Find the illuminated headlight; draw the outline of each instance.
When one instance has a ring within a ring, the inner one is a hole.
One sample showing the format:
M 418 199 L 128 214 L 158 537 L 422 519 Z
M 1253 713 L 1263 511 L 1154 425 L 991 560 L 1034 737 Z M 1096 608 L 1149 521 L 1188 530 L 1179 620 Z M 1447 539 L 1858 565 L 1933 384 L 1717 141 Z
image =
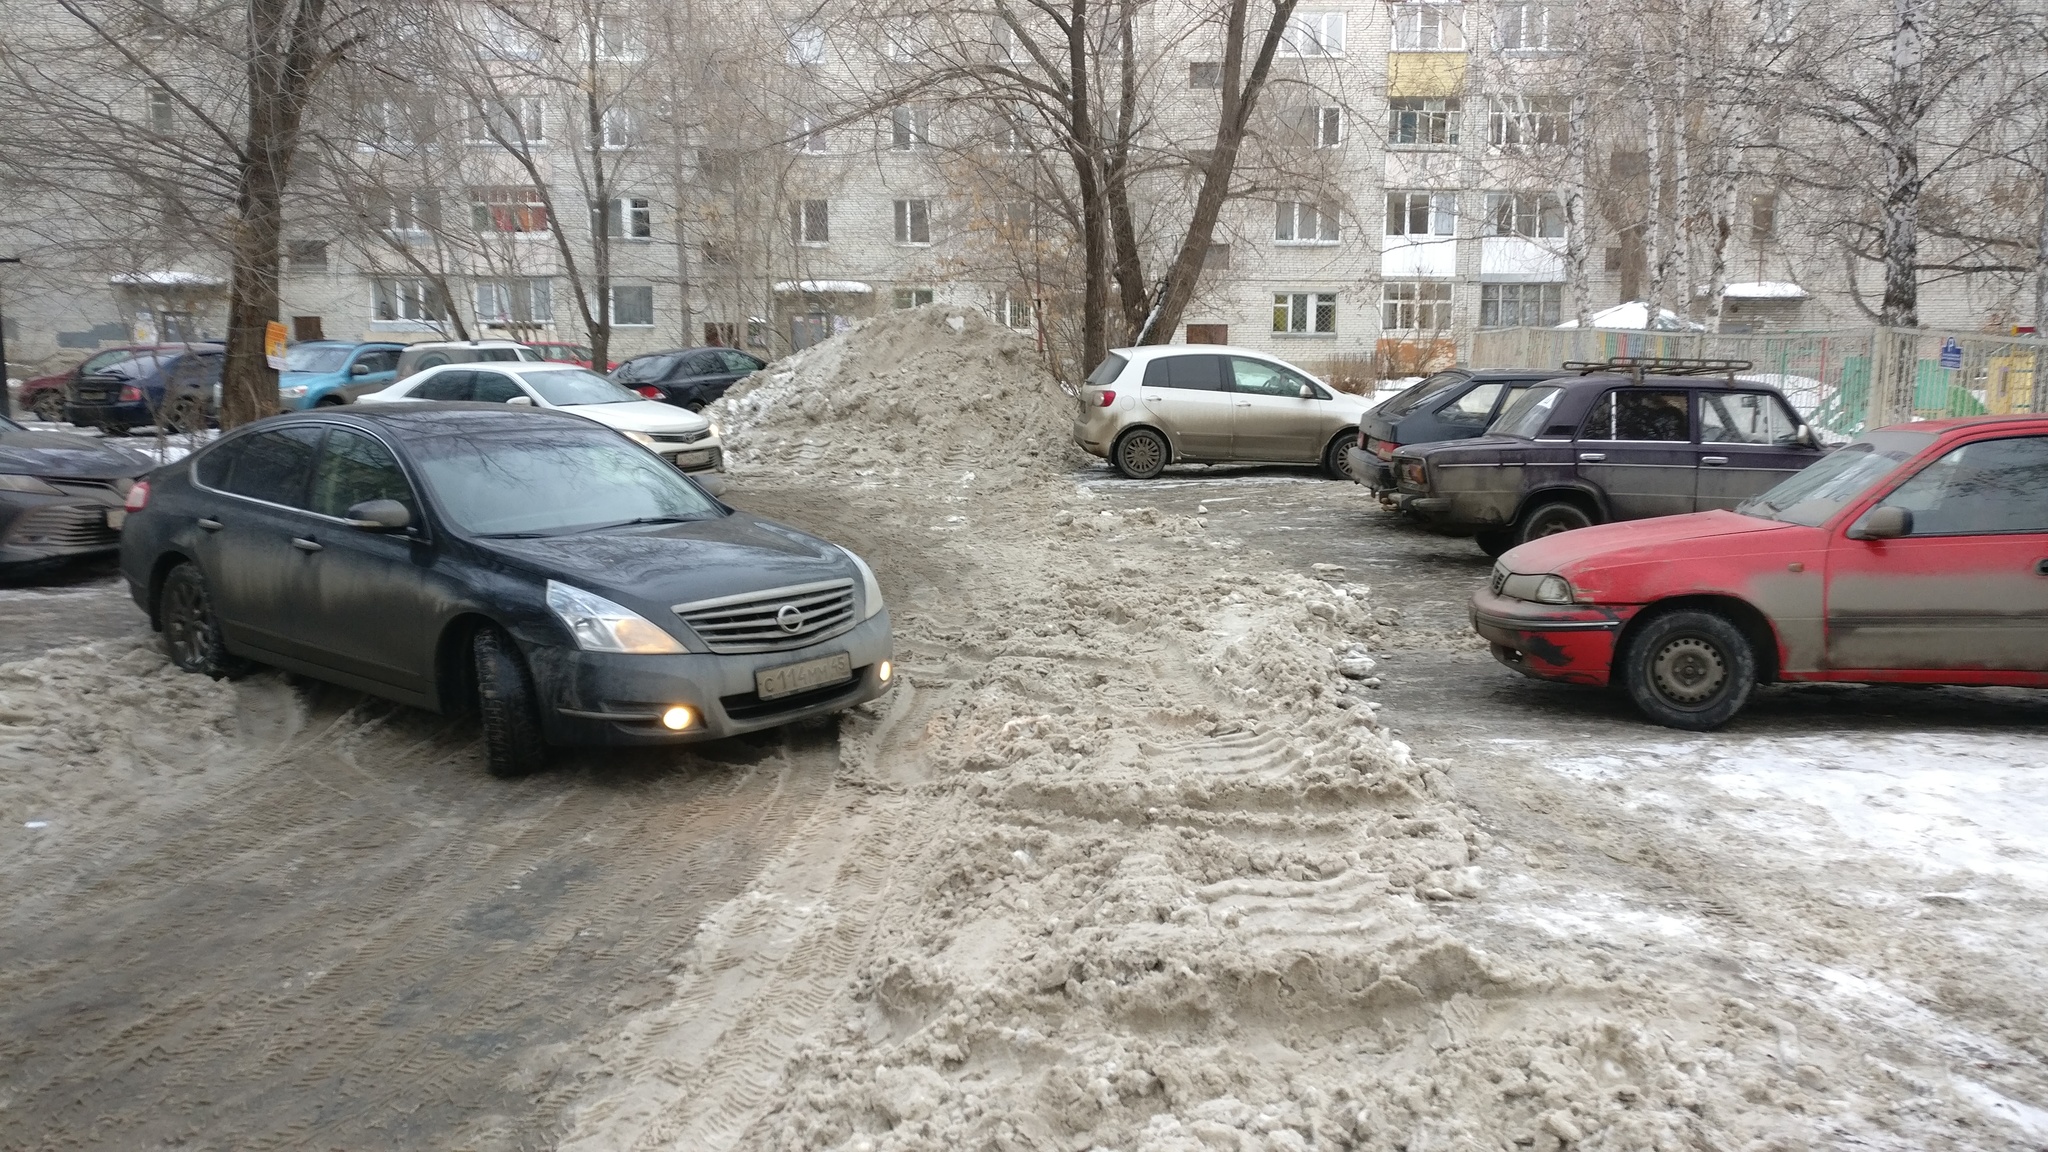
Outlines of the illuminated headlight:
M 722 437 L 722 428 L 720 424 L 712 421 L 709 425 L 709 430 L 712 436 L 717 437 Z
M 637 431 L 626 431 L 622 433 L 628 438 L 641 445 L 651 447 L 656 443 L 652 436 L 646 433 Z
M 570 631 L 580 649 L 590 651 L 642 654 L 673 654 L 686 652 L 682 644 L 666 631 L 625 607 L 578 588 L 551 580 L 547 582 L 546 595 L 548 606 Z
M 1539 580 L 1534 590 L 1533 597 L 1538 602 L 1553 604 L 1565 604 L 1572 603 L 1574 598 L 1571 586 L 1563 577 L 1556 575 L 1546 575 Z
M 870 618 L 879 612 L 884 606 L 883 596 L 876 578 L 870 567 L 861 557 L 842 547 L 842 551 L 855 565 L 861 574 L 863 586 L 862 601 L 862 619 Z
M 0 491 L 12 491 L 45 495 L 59 496 L 63 495 L 62 491 L 41 480 L 31 476 L 8 474 L 0 474 Z
M 295 385 L 293 386 L 281 386 L 279 390 L 280 397 L 286 399 L 296 399 L 303 398 L 309 390 L 307 385 Z
M 667 728 L 673 731 L 681 731 L 692 727 L 697 721 L 696 711 L 686 706 L 674 706 L 664 711 L 661 717 L 661 723 Z

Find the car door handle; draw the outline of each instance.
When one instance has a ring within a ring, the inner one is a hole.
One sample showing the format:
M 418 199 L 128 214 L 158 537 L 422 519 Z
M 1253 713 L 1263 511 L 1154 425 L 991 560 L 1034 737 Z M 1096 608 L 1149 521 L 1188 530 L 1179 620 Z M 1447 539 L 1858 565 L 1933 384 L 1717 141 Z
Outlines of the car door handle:
M 292 545 L 299 550 L 307 552 L 317 552 L 323 550 L 323 546 L 315 540 L 310 538 L 300 537 L 291 539 Z
M 1581 452 L 1578 458 L 1581 462 L 1598 462 L 1606 460 L 1606 453 L 1590 452 Z
M 1700 458 L 1701 463 L 1705 465 L 1724 465 L 1728 463 L 1729 458 L 1724 456 L 1704 456 Z
M 1250 400 L 1240 400 L 1236 402 L 1236 406 L 1243 407 L 1249 407 L 1253 405 Z
M 212 532 L 218 531 L 224 526 L 222 522 L 211 518 L 200 518 L 196 522 L 199 527 L 207 531 Z

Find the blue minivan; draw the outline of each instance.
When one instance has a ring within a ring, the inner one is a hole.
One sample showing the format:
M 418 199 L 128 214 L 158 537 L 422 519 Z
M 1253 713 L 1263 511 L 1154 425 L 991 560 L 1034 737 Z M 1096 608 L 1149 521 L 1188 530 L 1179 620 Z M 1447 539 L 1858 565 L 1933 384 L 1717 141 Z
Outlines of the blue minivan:
M 295 343 L 287 349 L 285 366 L 279 377 L 280 409 L 290 411 L 348 403 L 347 388 L 374 392 L 395 381 L 398 358 L 405 345 L 398 343 L 323 340 Z

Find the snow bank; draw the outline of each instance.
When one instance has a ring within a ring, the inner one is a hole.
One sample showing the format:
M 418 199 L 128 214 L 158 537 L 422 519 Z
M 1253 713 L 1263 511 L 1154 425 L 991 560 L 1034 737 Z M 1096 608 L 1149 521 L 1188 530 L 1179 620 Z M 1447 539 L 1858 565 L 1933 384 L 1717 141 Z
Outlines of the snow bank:
M 1000 482 L 1065 470 L 1076 462 L 1070 442 L 1074 403 L 1046 370 L 1030 340 L 998 324 L 978 310 L 929 306 L 885 313 L 777 363 L 735 386 L 706 413 L 723 427 L 729 457 L 736 466 L 794 467 L 890 478 L 907 473 L 949 473 L 954 480 Z

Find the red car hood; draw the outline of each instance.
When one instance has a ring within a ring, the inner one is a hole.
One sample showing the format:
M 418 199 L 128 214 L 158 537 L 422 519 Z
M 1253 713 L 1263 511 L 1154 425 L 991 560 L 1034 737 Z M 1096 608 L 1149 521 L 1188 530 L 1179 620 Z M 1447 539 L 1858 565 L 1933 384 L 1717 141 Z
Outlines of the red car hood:
M 1638 599 L 1649 569 L 1661 569 L 1670 578 L 1683 582 L 1704 577 L 1705 570 L 1724 571 L 1741 567 L 1726 562 L 1746 557 L 1805 551 L 1823 546 L 1823 530 L 1717 511 L 1605 524 L 1543 538 L 1510 550 L 1500 560 L 1510 571 L 1523 574 L 1562 574 L 1591 601 L 1633 602 Z M 1712 559 L 1716 564 L 1700 565 L 1696 562 Z

